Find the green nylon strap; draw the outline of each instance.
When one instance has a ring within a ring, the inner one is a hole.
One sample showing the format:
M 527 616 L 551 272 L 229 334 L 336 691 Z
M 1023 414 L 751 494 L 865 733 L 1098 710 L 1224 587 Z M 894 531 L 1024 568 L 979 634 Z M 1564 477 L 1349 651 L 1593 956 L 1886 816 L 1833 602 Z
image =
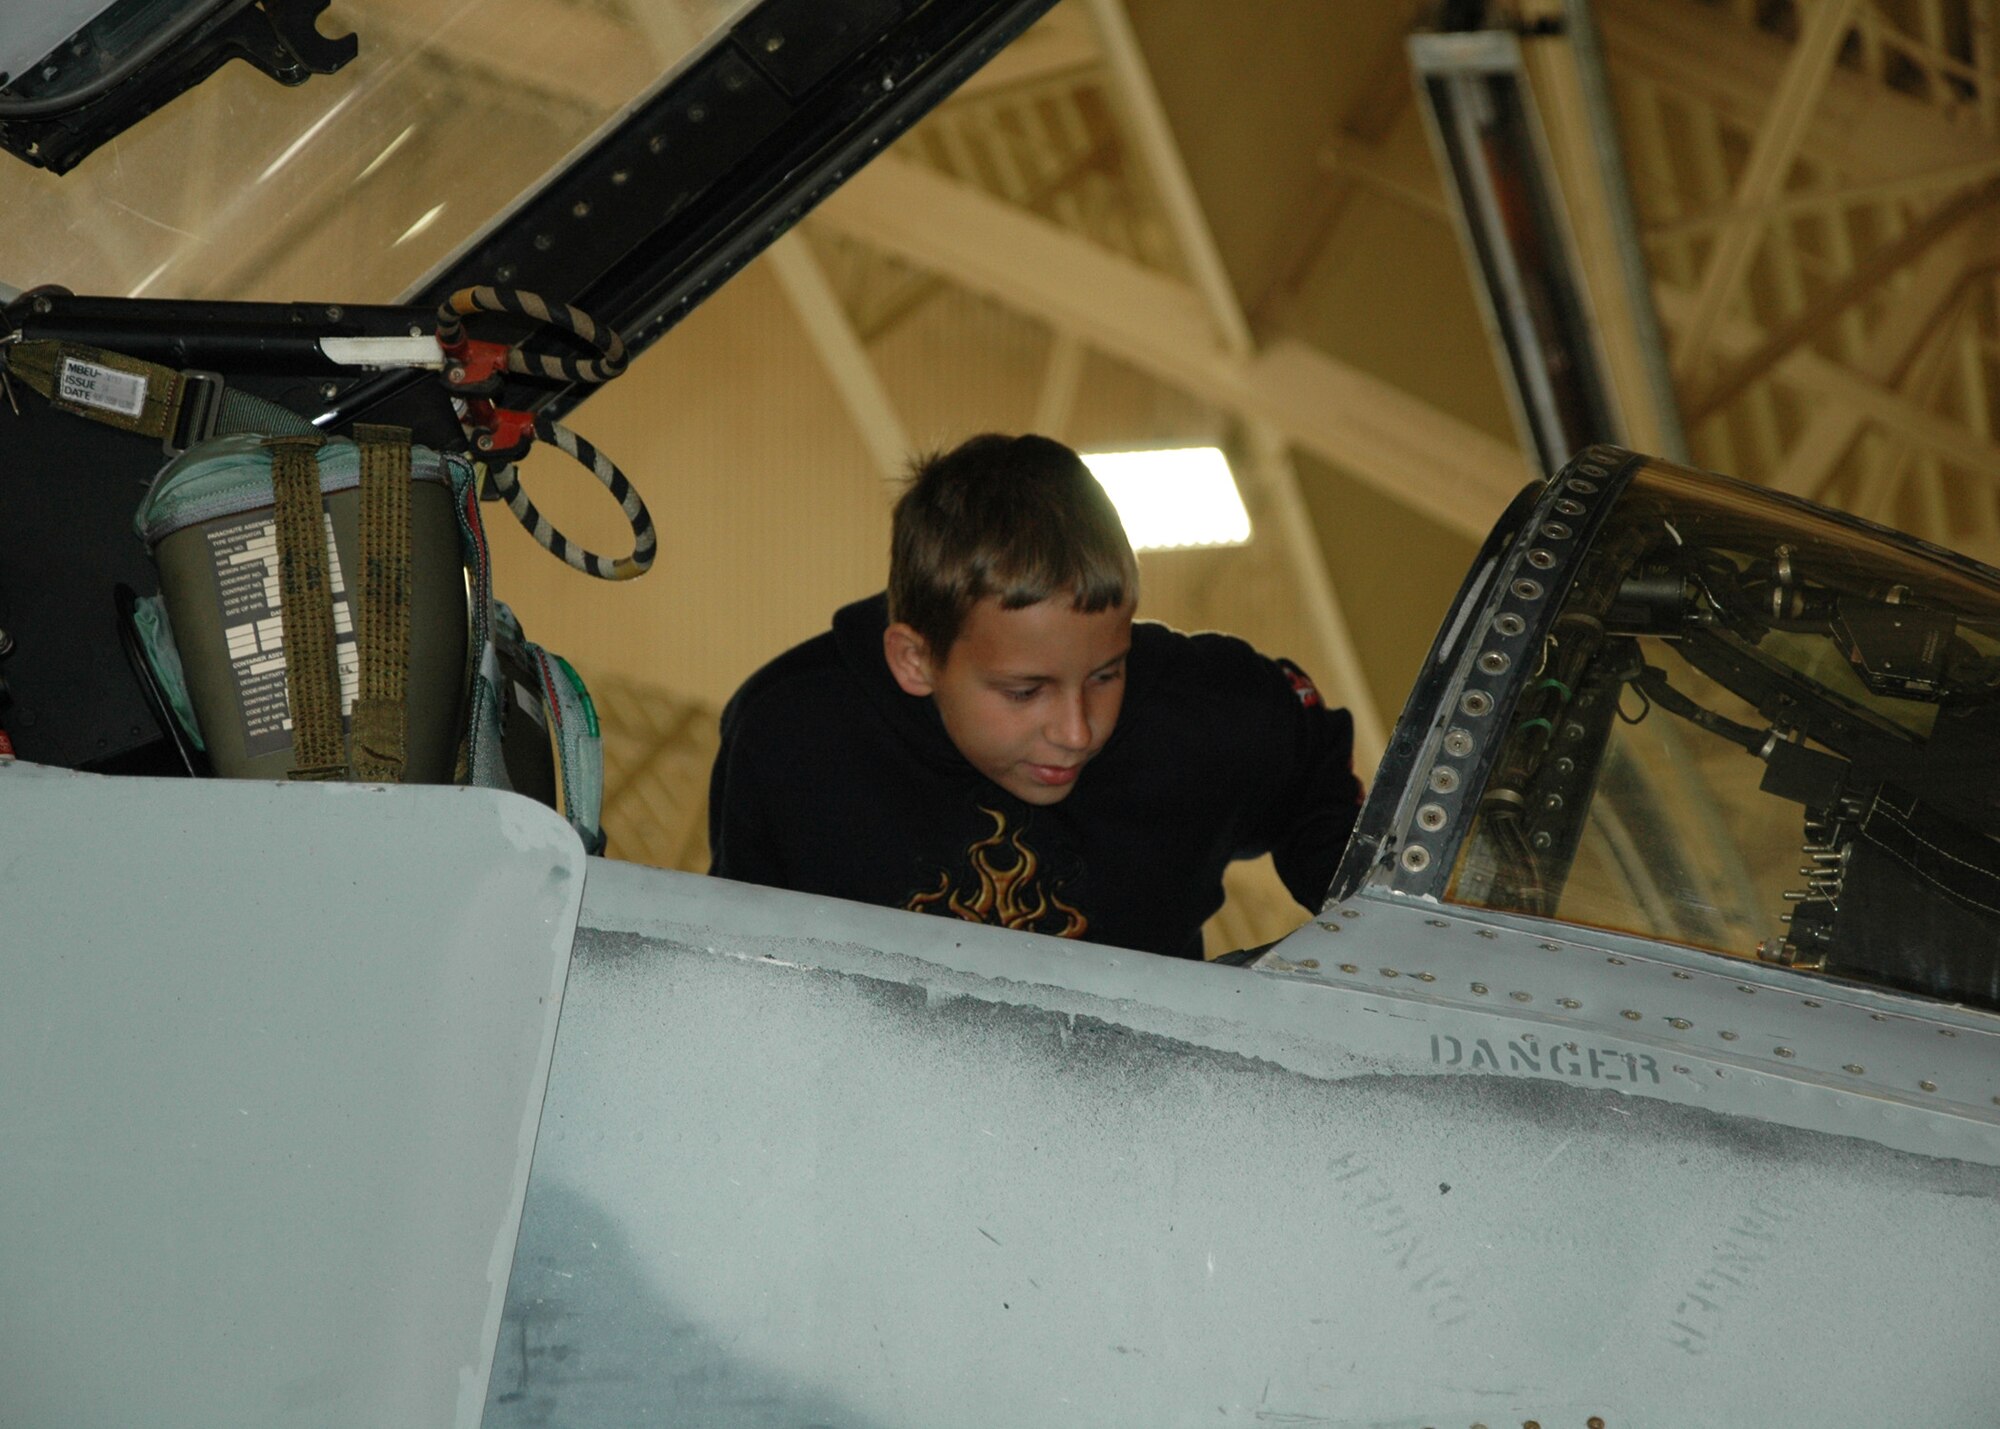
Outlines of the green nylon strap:
M 412 573 L 410 523 L 411 434 L 407 429 L 357 424 L 353 431 L 360 452 L 359 541 L 361 575 L 356 616 L 359 681 L 353 716 L 349 777 L 356 781 L 397 783 L 403 779 L 407 754 L 407 688 Z
M 233 387 L 225 387 L 221 397 L 215 432 L 219 435 L 240 433 L 313 435 L 318 431 L 307 419 L 279 404 L 250 394 Z
M 270 439 L 274 511 L 288 699 L 293 727 L 294 766 L 289 777 L 296 780 L 336 780 L 346 775 L 330 576 L 326 559 L 327 537 L 318 470 L 318 438 L 283 436 Z
M 127 431 L 163 440 L 174 432 L 187 382 L 181 373 L 166 367 L 84 345 L 50 340 L 35 340 L 12 344 L 5 350 L 7 370 L 50 401 L 54 407 Z
M 6 368 L 58 408 L 120 429 L 168 442 L 180 434 L 181 413 L 190 385 L 187 373 L 98 348 L 50 340 L 21 342 L 4 349 Z M 305 418 L 279 404 L 223 384 L 214 422 L 215 434 L 314 435 L 317 429 Z M 208 434 L 198 431 L 185 435 L 190 442 Z

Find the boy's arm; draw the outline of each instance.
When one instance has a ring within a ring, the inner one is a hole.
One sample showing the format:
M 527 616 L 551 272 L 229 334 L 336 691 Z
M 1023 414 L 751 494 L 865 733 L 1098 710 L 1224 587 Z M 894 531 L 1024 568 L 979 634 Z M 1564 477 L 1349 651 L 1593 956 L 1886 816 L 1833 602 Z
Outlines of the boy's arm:
M 1272 673 L 1270 694 L 1277 726 L 1269 767 L 1275 781 L 1267 839 L 1279 877 L 1300 905 L 1316 913 L 1324 898 L 1358 817 L 1364 788 L 1352 770 L 1353 723 L 1346 709 L 1330 709 L 1309 677 L 1290 661 L 1269 661 Z
M 754 737 L 746 739 L 739 704 L 733 700 L 722 720 L 721 741 L 710 781 L 708 819 L 711 876 L 770 886 L 785 886 L 780 855 L 771 836 L 771 811 L 759 777 L 759 759 Z

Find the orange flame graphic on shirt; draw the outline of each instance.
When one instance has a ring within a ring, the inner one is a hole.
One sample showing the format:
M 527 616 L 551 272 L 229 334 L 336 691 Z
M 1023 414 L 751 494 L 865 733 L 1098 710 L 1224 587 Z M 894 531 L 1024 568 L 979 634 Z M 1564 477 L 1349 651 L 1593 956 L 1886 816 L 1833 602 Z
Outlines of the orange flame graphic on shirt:
M 904 907 L 910 911 L 929 912 L 943 904 L 943 909 L 966 921 L 1074 938 L 1082 935 L 1090 925 L 1084 914 L 1038 884 L 1039 860 L 1017 832 L 1010 834 L 1003 813 L 980 805 L 980 810 L 995 822 L 993 833 L 969 845 L 965 855 L 978 887 L 955 890 L 950 872 L 941 873 L 937 890 L 913 895 Z M 1004 866 L 992 855 L 1004 846 L 1012 849 L 1016 858 Z

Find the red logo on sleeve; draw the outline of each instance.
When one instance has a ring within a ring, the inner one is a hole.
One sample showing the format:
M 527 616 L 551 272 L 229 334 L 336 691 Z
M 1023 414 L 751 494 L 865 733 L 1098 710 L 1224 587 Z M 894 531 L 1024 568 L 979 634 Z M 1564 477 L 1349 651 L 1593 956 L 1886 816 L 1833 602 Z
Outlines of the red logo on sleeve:
M 1280 659 L 1278 663 L 1291 685 L 1293 692 L 1305 708 L 1325 708 L 1324 700 L 1309 676 L 1291 661 Z

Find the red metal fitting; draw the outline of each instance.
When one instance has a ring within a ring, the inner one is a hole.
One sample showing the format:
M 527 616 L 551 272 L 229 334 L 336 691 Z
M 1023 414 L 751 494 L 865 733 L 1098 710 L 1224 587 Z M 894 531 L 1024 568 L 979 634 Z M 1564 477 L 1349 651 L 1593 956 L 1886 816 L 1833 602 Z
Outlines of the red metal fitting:
M 475 398 L 468 403 L 464 424 L 480 457 L 489 462 L 512 462 L 524 455 L 534 440 L 534 414 L 526 412 L 497 408 L 486 398 Z
M 458 342 L 440 344 L 445 357 L 444 379 L 447 387 L 457 394 L 490 393 L 497 390 L 501 382 L 510 348 L 506 344 L 476 340 L 462 335 Z

